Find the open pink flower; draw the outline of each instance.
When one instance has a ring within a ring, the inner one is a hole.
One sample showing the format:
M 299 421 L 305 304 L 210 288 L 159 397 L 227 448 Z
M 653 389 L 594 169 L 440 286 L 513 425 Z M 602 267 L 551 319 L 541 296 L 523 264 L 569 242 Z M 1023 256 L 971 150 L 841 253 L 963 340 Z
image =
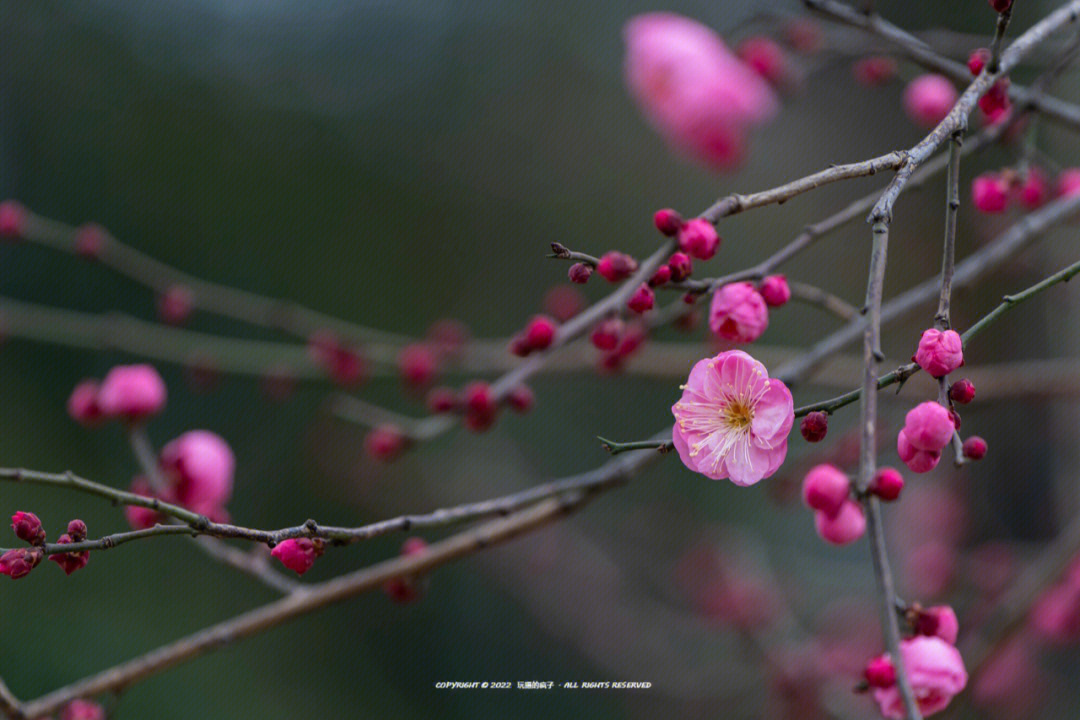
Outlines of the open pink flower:
M 946 707 L 954 696 L 963 690 L 968 678 L 961 655 L 957 649 L 938 637 L 926 636 L 916 636 L 902 641 L 900 645 L 900 655 L 921 713 L 925 716 L 938 712 Z M 891 719 L 900 719 L 905 717 L 904 703 L 896 684 L 888 687 L 874 689 L 873 694 L 884 716 Z
M 935 328 L 930 328 L 924 331 L 920 339 L 915 357 L 917 364 L 934 378 L 944 377 L 964 364 L 962 341 L 958 333 L 953 330 L 942 331 Z
M 720 338 L 740 343 L 749 343 L 758 339 L 768 326 L 768 310 L 765 300 L 749 281 L 726 284 L 715 292 L 710 308 L 709 322 L 711 330 Z
M 713 30 L 693 20 L 676 14 L 658 12 L 635 16 L 623 28 L 626 47 L 625 74 L 630 91 L 649 120 L 676 148 L 717 168 L 728 168 L 738 163 L 743 154 L 747 127 L 766 121 L 777 112 L 778 102 L 769 84 L 732 53 Z
M 676 421 L 673 434 L 674 445 L 686 466 L 715 480 L 728 478 L 737 485 L 748 486 L 775 473 L 786 457 L 788 436 L 794 420 L 792 396 L 785 384 L 777 379 L 770 379 L 764 366 L 742 351 L 732 350 L 698 361 L 691 372 L 680 400 L 672 408 Z

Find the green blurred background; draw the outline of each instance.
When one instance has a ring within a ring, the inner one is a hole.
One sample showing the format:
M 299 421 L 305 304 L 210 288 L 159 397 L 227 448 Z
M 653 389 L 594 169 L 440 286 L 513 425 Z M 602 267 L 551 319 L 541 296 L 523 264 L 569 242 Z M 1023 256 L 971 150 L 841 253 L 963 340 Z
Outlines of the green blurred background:
M 725 31 L 760 11 L 799 12 L 796 2 L 252 2 L 0 2 L 0 196 L 17 198 L 37 213 L 75 224 L 97 220 L 122 240 L 197 276 L 296 301 L 369 326 L 417 335 L 441 316 L 462 318 L 479 337 L 508 336 L 539 308 L 545 290 L 565 280 L 565 265 L 543 259 L 553 239 L 595 255 L 614 247 L 643 256 L 656 245 L 650 213 L 669 204 L 692 214 L 723 193 L 761 189 L 820 168 L 908 146 L 922 135 L 899 111 L 900 83 L 870 92 L 855 85 L 845 58 L 794 59 L 806 76 L 785 98 L 782 116 L 754 136 L 748 164 L 738 173 L 716 176 L 672 154 L 644 121 L 621 84 L 622 24 L 637 12 L 671 8 Z M 816 540 L 808 513 L 762 486 L 748 490 L 707 482 L 669 458 L 564 524 L 437 571 L 426 599 L 403 609 L 375 593 L 289 624 L 146 681 L 124 693 L 115 718 L 457 717 L 650 717 L 663 708 L 689 716 L 760 717 L 771 689 L 741 657 L 738 637 L 699 621 L 671 587 L 671 570 L 689 545 L 739 536 L 773 567 L 796 614 L 805 619 L 837 595 L 872 603 L 872 579 L 862 543 L 838 552 Z M 594 437 L 643 438 L 668 422 L 677 382 L 571 373 L 536 378 L 537 410 L 528 417 L 507 417 L 487 436 L 454 432 L 386 467 L 363 458 L 361 430 L 329 418 L 322 403 L 329 385 L 306 385 L 288 404 L 268 405 L 254 379 L 226 378 L 212 395 L 190 391 L 182 367 L 160 367 L 170 389 L 169 407 L 149 428 L 158 446 L 187 429 L 204 426 L 226 437 L 239 457 L 232 513 L 240 524 L 273 528 L 307 519 L 350 525 L 498 494 L 600 464 L 605 458 Z M 49 567 L 16 584 L 0 582 L 0 673 L 20 697 L 29 698 L 273 598 L 267 589 L 208 560 L 182 540 L 165 538 L 93 556 L 89 568 L 67 579 Z M 957 481 L 975 506 L 969 540 L 1044 540 L 1077 504 L 1075 484 L 1075 429 L 1066 403 L 990 404 L 964 413 L 991 445 L 992 457 Z M 11 337 L 0 352 L 0 465 L 74 471 L 122 487 L 136 470 L 119 427 L 84 431 L 67 417 L 63 405 L 74 383 L 132 357 L 33 344 Z M 0 294 L 49 305 L 154 318 L 154 296 L 110 272 L 39 247 L 0 246 Z M 708 273 L 747 267 L 790 240 L 800 229 L 881 184 L 864 178 L 723 223 L 725 246 Z M 1075 287 L 1005 319 L 981 341 L 970 362 L 1075 354 Z M 893 293 L 937 271 L 943 186 L 936 182 L 900 201 L 888 287 Z M 869 231 L 856 222 L 785 268 L 793 279 L 819 284 L 855 303 L 862 297 Z M 34 510 L 54 537 L 69 517 L 83 517 L 94 535 L 124 529 L 123 517 L 103 502 L 54 491 L 0 484 L 0 511 Z M 1075 230 L 1070 229 L 956 302 L 961 327 L 991 308 L 998 298 L 1076 256 Z M 984 2 L 878 3 L 883 13 L 915 30 L 939 27 L 985 35 L 993 24 Z M 437 680 L 651 680 L 648 692 L 436 692 Z M 763 345 L 806 345 L 836 324 L 809 307 L 775 312 Z M 396 554 L 402 538 L 392 537 L 328 553 L 306 577 L 320 579 Z M 960 250 L 965 255 L 1010 222 L 963 213 Z M 391 380 L 374 380 L 360 396 L 417 415 L 422 409 Z M 1047 126 L 1039 142 L 1053 163 L 1072 164 L 1077 143 Z M 926 317 L 888 331 L 889 357 L 905 359 Z M 193 329 L 245 337 L 275 336 L 197 313 Z M 995 149 L 964 167 L 965 180 L 1016 158 L 1016 149 Z M 925 387 L 914 385 L 884 410 L 891 427 Z M 1053 2 L 1022 2 L 1015 23 L 1026 26 Z M 805 442 L 792 439 L 791 469 L 811 457 Z M 829 436 L 840 437 L 853 423 L 851 413 L 838 415 Z M 831 392 L 804 385 L 796 404 Z M 1067 75 L 1058 94 L 1075 99 L 1076 78 Z M 1066 693 L 1057 701 L 1065 718 L 1078 700 Z M 953 482 L 942 471 L 915 482 Z M 970 47 L 956 42 L 945 48 L 963 58 Z M 857 713 L 872 715 L 868 701 L 854 700 Z M 594 281 L 585 289 L 593 300 L 605 289 Z M 662 332 L 661 339 L 704 340 Z

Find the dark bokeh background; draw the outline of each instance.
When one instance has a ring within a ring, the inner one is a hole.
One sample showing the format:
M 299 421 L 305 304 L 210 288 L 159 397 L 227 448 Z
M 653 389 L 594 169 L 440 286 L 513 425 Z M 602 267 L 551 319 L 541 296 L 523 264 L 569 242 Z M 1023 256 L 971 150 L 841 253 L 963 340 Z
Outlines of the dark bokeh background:
M 847 61 L 830 56 L 798 61 L 805 80 L 785 98 L 783 115 L 755 136 L 749 162 L 740 173 L 716 176 L 672 154 L 641 118 L 621 83 L 621 26 L 632 14 L 664 6 L 723 29 L 738 27 L 754 10 L 798 11 L 798 3 L 235 2 L 0 2 L 0 194 L 65 222 L 99 221 L 121 239 L 197 276 L 296 301 L 374 327 L 417 335 L 440 316 L 460 317 L 481 337 L 509 335 L 537 308 L 546 289 L 565 280 L 565 266 L 543 259 L 552 240 L 596 254 L 613 247 L 644 255 L 656 244 L 650 212 L 668 204 L 692 213 L 726 192 L 760 189 L 825 166 L 911 145 L 921 134 L 899 111 L 900 83 L 870 92 L 855 85 Z M 471 717 L 643 716 L 676 702 L 681 713 L 758 717 L 769 689 L 733 635 L 699 620 L 672 586 L 672 570 L 687 548 L 703 541 L 742 548 L 773 569 L 796 616 L 808 624 L 826 602 L 847 595 L 870 607 L 872 582 L 862 542 L 840 552 L 817 541 L 809 514 L 766 490 L 709 483 L 669 458 L 565 524 L 436 572 L 427 599 L 404 609 L 373 593 L 152 678 L 124 694 L 118 718 Z M 255 380 L 227 378 L 213 395 L 193 393 L 179 367 L 161 367 L 171 392 L 168 409 L 149 429 L 157 445 L 192 427 L 206 427 L 228 438 L 239 459 L 232 513 L 244 525 L 277 527 L 306 519 L 349 525 L 489 496 L 595 466 L 605 458 L 593 437 L 641 438 L 667 423 L 678 382 L 582 373 L 537 378 L 538 409 L 527 418 L 509 417 L 485 437 L 455 431 L 389 467 L 363 459 L 361 430 L 329 419 L 321 404 L 329 386 L 308 385 L 286 405 L 267 405 Z M 89 568 L 67 579 L 50 567 L 17 584 L 0 583 L 0 672 L 20 697 L 34 696 L 272 598 L 268 590 L 211 562 L 181 540 L 165 538 L 94 556 Z M 1028 554 L 1077 506 L 1075 483 L 1075 422 L 1067 404 L 1009 402 L 968 410 L 964 423 L 989 439 L 992 457 L 959 478 L 943 470 L 914 482 L 956 486 L 974 509 L 967 542 L 1017 539 Z M 119 427 L 84 431 L 67 417 L 63 404 L 74 383 L 132 358 L 10 340 L 0 354 L 0 465 L 74 471 L 120 487 L 136 470 Z M 56 306 L 154 317 L 153 295 L 105 270 L 34 246 L 0 246 L 0 294 Z M 881 184 L 872 178 L 826 188 L 777 208 L 724 221 L 725 246 L 709 273 L 745 267 L 787 242 L 799 229 Z M 1074 355 L 1075 287 L 1008 317 L 980 341 L 969 362 Z M 887 288 L 896 291 L 936 272 L 943 201 L 938 181 L 900 202 Z M 858 222 L 826 240 L 787 269 L 791 278 L 819 284 L 856 303 L 862 298 L 869 232 Z M 1075 230 L 1068 230 L 956 300 L 960 326 L 989 310 L 999 296 L 1076 257 Z M 97 534 L 124 529 L 123 517 L 105 504 L 61 492 L 2 485 L 0 511 L 35 510 L 53 535 L 76 514 Z M 436 693 L 436 680 L 652 680 L 648 693 Z M 879 3 L 883 12 L 906 26 L 986 34 L 993 22 L 983 3 Z M 775 314 L 763 345 L 804 346 L 836 324 L 811 308 L 793 307 Z M 402 538 L 393 537 L 329 553 L 308 576 L 318 579 L 395 554 Z M 1009 222 L 963 212 L 960 251 L 965 255 Z M 1049 127 L 1039 137 L 1049 166 L 1072 164 L 1077 144 Z M 421 409 L 390 380 L 375 380 L 361 395 L 414 414 Z M 888 331 L 889 357 L 905 359 L 928 315 Z M 995 149 L 964 167 L 964 177 L 1016 160 L 1016 149 Z M 199 314 L 194 329 L 252 337 L 274 336 Z M 891 428 L 927 386 L 914 384 L 885 409 Z M 1023 2 L 1015 23 L 1027 25 L 1052 3 Z M 810 457 L 806 443 L 792 439 L 792 472 Z M 842 437 L 854 414 L 837 415 L 830 437 Z M 1077 699 L 1063 693 L 1054 708 L 1065 718 Z M 796 403 L 832 392 L 805 386 Z M 1066 75 L 1059 94 L 1075 98 L 1076 81 Z M 960 58 L 971 48 L 965 40 L 945 48 Z

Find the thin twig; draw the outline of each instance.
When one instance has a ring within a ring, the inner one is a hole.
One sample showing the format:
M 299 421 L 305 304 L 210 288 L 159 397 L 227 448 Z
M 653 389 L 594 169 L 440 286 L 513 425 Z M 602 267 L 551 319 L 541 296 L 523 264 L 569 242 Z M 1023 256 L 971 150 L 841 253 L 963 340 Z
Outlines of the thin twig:
M 991 46 L 991 58 L 988 64 L 988 72 L 993 73 L 998 72 L 1002 46 L 1011 18 L 1012 8 L 1011 2 L 1004 12 L 999 13 L 996 24 L 995 34 Z

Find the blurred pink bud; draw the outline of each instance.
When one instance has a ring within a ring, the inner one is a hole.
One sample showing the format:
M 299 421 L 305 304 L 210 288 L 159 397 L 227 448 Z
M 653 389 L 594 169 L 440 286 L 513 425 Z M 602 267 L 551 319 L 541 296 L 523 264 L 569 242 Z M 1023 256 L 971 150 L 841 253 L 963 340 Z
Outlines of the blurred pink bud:
M 149 364 L 137 365 L 117 366 L 111 369 L 101 383 L 97 397 L 99 406 L 103 415 L 108 418 L 118 418 L 134 424 L 160 412 L 165 405 L 167 394 L 164 382 L 156 370 Z
M 949 396 L 952 401 L 959 404 L 967 404 L 974 400 L 975 396 L 975 387 L 971 381 L 966 378 L 962 378 L 951 385 L 949 391 Z
M 611 317 L 600 322 L 595 326 L 591 334 L 590 339 L 595 348 L 601 350 L 614 350 L 617 346 L 623 334 L 625 329 L 623 321 L 616 317 Z
M 784 305 L 791 299 L 791 291 L 786 279 L 786 275 L 770 275 L 763 279 L 758 289 L 762 297 L 770 307 L 779 307 Z
M 666 284 L 671 280 L 672 272 L 671 267 L 665 264 L 658 267 L 648 281 L 649 288 L 660 287 Z
M 586 305 L 586 301 L 581 291 L 574 287 L 563 285 L 556 285 L 546 292 L 543 299 L 543 309 L 558 322 L 564 322 L 570 319 L 582 311 Z
M 426 401 L 429 411 L 433 413 L 445 413 L 453 411 L 457 405 L 457 398 L 456 394 L 452 389 L 445 387 L 435 387 L 428 393 Z
M 957 91 L 951 82 L 943 76 L 934 74 L 925 74 L 916 78 L 909 83 L 904 92 L 903 101 L 904 108 L 910 118 L 919 125 L 926 127 L 934 127 L 946 117 L 958 99 Z
M 871 56 L 859 60 L 854 63 L 852 70 L 855 79 L 861 84 L 868 87 L 877 87 L 890 81 L 896 76 L 897 64 L 895 60 L 886 56 Z
M 301 576 L 312 567 L 316 559 L 322 555 L 324 550 L 324 542 L 318 538 L 311 539 L 307 538 L 296 538 L 285 540 L 275 545 L 271 552 L 272 556 L 279 560 L 284 566 Z
M 490 428 L 497 418 L 498 410 L 490 385 L 483 381 L 474 381 L 466 386 L 462 392 L 460 403 L 464 413 L 463 420 L 466 427 L 475 432 L 481 432 Z
M 976 209 L 985 213 L 1001 213 L 1008 207 L 1010 186 L 1008 180 L 1000 174 L 991 172 L 980 175 L 973 180 L 971 190 L 972 202 Z
M 393 578 L 384 583 L 384 591 L 393 602 L 400 604 L 407 604 L 417 601 L 424 593 L 424 583 L 418 578 L 411 576 L 404 577 Z M 401 556 L 409 556 L 422 553 L 427 549 L 428 543 L 419 537 L 412 537 L 405 541 L 401 550 Z
M 1030 210 L 1037 209 L 1046 203 L 1050 196 L 1049 181 L 1044 171 L 1036 166 L 1030 166 L 1023 180 L 1016 188 L 1017 197 L 1021 205 Z
M 214 515 L 216 509 L 224 506 L 231 497 L 235 464 L 235 456 L 225 440 L 215 433 L 205 430 L 192 430 L 167 443 L 160 452 L 159 465 L 172 482 L 176 500 L 180 504 L 197 512 Z
M 985 440 L 979 436 L 970 436 L 963 442 L 962 451 L 965 458 L 976 461 L 981 460 L 987 454 L 987 444 Z
M 132 528 L 137 530 L 150 528 L 157 524 L 166 522 L 166 516 L 152 509 L 128 504 L 125 508 L 125 515 Z M 145 479 L 140 477 L 134 480 L 129 490 L 132 494 L 150 498 L 157 497 Z
M 407 438 L 396 425 L 387 424 L 375 427 L 364 437 L 364 448 L 369 457 L 377 461 L 388 462 L 397 458 L 405 449 L 407 445 Z
M 754 36 L 746 39 L 738 46 L 737 53 L 739 58 L 764 79 L 774 85 L 778 85 L 783 82 L 787 74 L 787 63 L 783 49 L 772 39 L 762 36 Z
M 593 272 L 593 268 L 585 263 L 579 262 L 571 265 L 568 271 L 568 276 L 571 281 L 578 284 L 582 284 L 587 283 Z
M 942 605 L 921 609 L 917 613 L 914 620 L 914 630 L 918 635 L 935 636 L 943 640 L 951 645 L 955 645 L 959 630 L 959 624 L 955 612 L 950 606 Z
M 638 262 L 629 255 L 616 251 L 609 251 L 602 256 L 597 264 L 596 271 L 609 282 L 617 282 L 627 278 L 638 269 Z
M 67 410 L 70 417 L 84 426 L 90 427 L 99 423 L 103 418 L 102 412 L 98 402 L 99 386 L 97 380 L 87 379 L 77 384 L 69 397 L 67 404 Z
M 1056 196 L 1063 197 L 1071 196 L 1080 193 L 1080 168 L 1068 168 L 1060 172 L 1057 178 L 1056 185 Z
M 630 310 L 636 313 L 643 313 L 653 308 L 655 301 L 655 294 L 651 287 L 646 283 L 642 283 L 634 292 L 628 300 L 627 305 Z
M 76 230 L 74 241 L 75 252 L 82 257 L 92 260 L 98 259 L 104 249 L 107 233 L 101 226 L 94 223 L 87 223 Z
M 695 258 L 707 260 L 713 257 L 720 245 L 721 240 L 713 224 L 702 218 L 695 218 L 682 225 L 678 232 L 678 242 L 680 250 Z
M 46 538 L 46 534 L 42 526 L 40 519 L 33 512 L 18 511 L 12 515 L 12 528 L 16 536 L 20 539 L 32 545 L 44 545 Z
M 711 303 L 709 321 L 712 332 L 720 338 L 739 343 L 750 343 L 759 338 L 768 327 L 768 311 L 765 301 L 750 282 L 738 282 L 725 285 L 717 290 Z
M 0 203 L 0 238 L 9 239 L 19 239 L 25 231 L 27 212 L 24 206 L 13 200 L 6 200 Z
M 192 291 L 184 285 L 172 285 L 158 299 L 158 315 L 162 322 L 172 325 L 180 325 L 185 323 L 192 313 L 194 298 Z
M 848 545 L 862 536 L 865 532 L 866 522 L 862 507 L 859 503 L 848 498 L 841 505 L 836 514 L 831 516 L 827 513 L 820 511 L 815 511 L 815 524 L 816 530 L 820 537 L 829 543 L 840 546 Z
M 988 63 L 991 57 L 990 49 L 986 48 L 976 48 L 969 56 L 967 63 L 969 70 L 973 76 L 979 75 Z
M 1007 115 L 1011 108 L 1011 104 L 1008 93 L 1009 83 L 1008 78 L 1002 78 L 995 82 L 993 86 L 979 98 L 978 103 L 980 109 L 991 123 L 998 121 Z
M 915 357 L 917 364 L 934 378 L 940 378 L 952 372 L 964 364 L 962 342 L 958 333 L 953 330 L 942 331 L 935 328 L 931 328 L 924 331 L 920 339 Z
M 436 355 L 426 343 L 413 343 L 403 347 L 399 353 L 397 359 L 398 370 L 403 383 L 410 387 L 417 388 L 425 387 L 433 381 L 438 371 L 438 359 Z
M 952 698 L 964 689 L 968 678 L 960 653 L 956 648 L 937 637 L 917 636 L 900 641 L 900 657 L 922 714 L 926 716 L 944 709 L 950 702 Z M 899 720 L 906 716 L 903 700 L 896 685 L 888 687 L 874 689 L 873 694 L 880 707 L 882 714 L 887 718 Z
M 989 0 L 989 3 L 992 9 L 999 13 L 1005 12 L 1011 8 L 1014 0 Z
M 825 412 L 819 411 L 815 411 L 807 414 L 802 420 L 800 424 L 800 431 L 803 437 L 809 442 L 818 442 L 825 438 L 828 430 L 828 416 Z
M 810 470 L 804 479 L 802 487 L 802 495 L 804 503 L 810 508 L 824 513 L 829 516 L 835 516 L 850 497 L 851 484 L 848 476 L 833 465 L 822 464 L 814 467 Z
M 524 337 L 528 345 L 531 350 L 543 350 L 549 347 L 555 338 L 556 330 L 556 323 L 552 318 L 542 315 L 537 315 L 532 318 L 527 325 L 524 331 Z
M 18 579 L 24 577 L 39 564 L 43 556 L 43 552 L 39 546 L 30 548 L 17 548 L 9 550 L 0 556 L 0 574 L 6 575 L 14 579 Z
M 683 224 L 683 219 L 677 211 L 669 208 L 665 208 L 657 211 L 654 215 L 654 223 L 657 229 L 664 235 L 670 237 L 674 237 L 679 231 Z
M 470 331 L 464 323 L 453 319 L 440 319 L 431 324 L 427 332 L 427 336 L 434 348 L 441 353 L 451 355 L 457 354 L 470 339 Z
M 891 660 L 886 654 L 872 659 L 868 662 L 864 671 L 864 676 L 869 686 L 875 688 L 889 688 L 896 684 L 896 672 Z
M 770 119 L 777 112 L 778 102 L 770 86 L 733 54 L 714 31 L 688 18 L 674 14 L 658 12 L 635 16 L 623 28 L 626 47 L 625 75 L 630 91 L 649 120 L 674 147 L 718 169 L 730 168 L 739 162 L 744 152 L 744 133 L 747 128 Z
M 77 699 L 72 701 L 62 709 L 58 720 L 105 720 L 106 716 L 104 709 L 97 703 L 81 699 Z
M 904 486 L 904 481 L 902 476 L 896 469 L 889 467 L 885 467 L 879 469 L 875 474 L 870 483 L 869 491 L 884 501 L 894 501 L 899 498 Z
M 682 252 L 677 252 L 672 254 L 668 261 L 668 266 L 671 272 L 671 279 L 676 282 L 680 282 L 688 278 L 692 273 L 692 263 L 688 255 Z
M 512 389 L 507 396 L 507 402 L 514 411 L 521 413 L 526 413 L 530 411 L 535 404 L 535 395 L 529 385 L 521 384 Z

